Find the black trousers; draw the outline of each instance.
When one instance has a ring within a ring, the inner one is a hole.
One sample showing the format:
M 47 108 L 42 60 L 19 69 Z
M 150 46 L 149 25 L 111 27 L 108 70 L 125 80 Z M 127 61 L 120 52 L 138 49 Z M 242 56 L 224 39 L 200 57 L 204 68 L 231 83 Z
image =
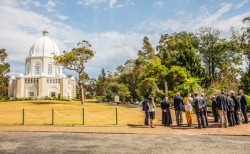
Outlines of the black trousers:
M 212 110 L 214 118 L 214 122 L 218 122 L 219 118 L 218 110 L 216 108 L 212 108 Z
M 228 111 L 227 113 L 228 121 L 230 126 L 234 126 L 235 124 L 234 111 Z
M 235 108 L 234 113 L 235 123 L 236 125 L 240 125 L 240 120 L 238 110 L 238 108 Z
M 246 106 L 242 106 L 241 108 L 243 116 L 244 116 L 244 123 L 248 123 L 247 109 L 247 107 Z
M 201 127 L 205 127 L 205 121 L 203 111 L 198 111 L 200 112 L 196 112 L 197 119 L 198 123 L 198 127 L 201 128 Z
M 148 126 L 149 124 L 149 112 L 145 111 L 145 118 L 144 125 Z
M 208 126 L 208 120 L 207 115 L 207 111 L 203 111 L 205 122 L 206 126 Z
M 167 112 L 162 112 L 162 124 L 164 125 L 168 125 L 172 124 L 172 120 L 170 110 L 165 111 Z

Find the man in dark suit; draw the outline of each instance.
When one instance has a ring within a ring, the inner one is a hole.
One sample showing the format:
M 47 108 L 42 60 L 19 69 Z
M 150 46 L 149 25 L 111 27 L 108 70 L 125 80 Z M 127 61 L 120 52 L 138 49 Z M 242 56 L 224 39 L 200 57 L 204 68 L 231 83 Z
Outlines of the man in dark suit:
M 179 126 L 181 125 L 183 120 L 182 115 L 183 106 L 184 106 L 183 98 L 181 97 L 179 92 L 177 92 L 175 97 L 174 100 L 174 104 L 176 119 L 177 125 Z
M 145 126 L 149 126 L 149 111 L 148 113 L 149 108 L 148 103 L 149 101 L 147 96 L 146 95 L 145 99 L 142 104 L 142 109 L 145 113 L 145 117 L 144 124 Z
M 236 96 L 235 97 L 235 92 L 234 91 L 230 91 L 230 95 L 233 101 L 235 106 L 234 109 L 234 113 L 235 123 L 236 125 L 240 125 L 240 123 L 239 114 L 238 113 L 240 108 L 240 104 Z
M 217 105 L 216 98 L 215 96 L 212 96 L 212 110 L 214 118 L 214 122 L 218 122 L 219 116 Z
M 234 113 L 235 104 L 233 100 L 230 95 L 231 94 L 227 94 L 227 101 L 228 109 L 227 114 L 229 125 L 229 126 L 233 127 L 231 126 L 235 126 L 235 122 Z
M 246 98 L 244 94 L 244 92 L 241 88 L 239 91 L 240 96 L 240 100 L 241 110 L 244 117 L 244 122 L 243 123 L 247 124 L 248 122 L 247 107 L 247 103 Z
M 226 96 L 224 96 L 224 92 L 222 91 L 216 98 L 217 105 L 220 118 L 220 126 L 218 127 L 223 127 L 223 122 L 224 124 L 224 125 L 227 129 L 228 125 L 228 121 L 227 114 L 228 108 L 227 103 Z
M 208 127 L 209 126 L 208 122 L 207 111 L 207 101 L 208 101 L 204 94 L 202 93 L 201 92 L 201 97 L 202 97 L 204 102 L 203 105 L 203 112 L 205 120 L 206 126 Z
M 202 128 L 200 127 L 206 128 L 205 123 L 205 121 L 203 111 L 204 100 L 203 97 L 199 96 L 196 92 L 194 95 L 194 97 L 195 97 L 193 101 L 193 105 L 196 113 L 198 124 L 198 128 Z

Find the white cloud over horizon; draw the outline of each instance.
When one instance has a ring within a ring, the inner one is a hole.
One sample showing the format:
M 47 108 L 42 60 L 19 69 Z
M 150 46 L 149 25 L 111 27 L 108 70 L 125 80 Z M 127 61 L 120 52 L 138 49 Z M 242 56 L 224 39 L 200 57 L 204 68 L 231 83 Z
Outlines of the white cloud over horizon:
M 91 77 L 96 77 L 100 74 L 101 68 L 105 68 L 105 70 L 113 72 L 117 65 L 122 65 L 126 60 L 137 57 L 137 52 L 142 46 L 142 38 L 146 35 L 150 38 L 150 42 L 155 46 L 156 46 L 161 34 L 183 31 L 188 31 L 193 32 L 202 26 L 211 26 L 223 30 L 225 36 L 230 34 L 231 25 L 238 29 L 243 26 L 241 20 L 245 17 L 250 15 L 250 11 L 231 16 L 226 18 L 222 18 L 223 15 L 227 14 L 230 10 L 235 9 L 231 3 L 224 3 L 215 11 L 208 10 L 207 6 L 201 6 L 199 10 L 207 10 L 206 12 L 196 15 L 185 16 L 185 12 L 180 13 L 175 20 L 170 18 L 160 19 L 148 18 L 141 23 L 136 24 L 133 29 L 129 31 L 120 32 L 113 30 L 98 32 L 88 32 L 83 29 L 74 27 L 69 23 L 63 22 L 70 20 L 70 16 L 59 14 L 56 9 L 57 4 L 52 1 L 42 4 L 38 1 L 32 1 L 33 5 L 37 7 L 48 8 L 48 12 L 52 11 L 50 16 L 46 16 L 40 13 L 30 10 L 28 3 L 23 0 L 21 5 L 15 1 L 0 1 L 0 20 L 3 22 L 0 25 L 0 48 L 5 48 L 9 54 L 8 61 L 11 65 L 11 74 L 16 75 L 24 71 L 24 65 L 25 59 L 28 55 L 30 48 L 35 41 L 42 36 L 42 32 L 45 28 L 49 31 L 49 35 L 58 45 L 61 51 L 64 50 L 69 50 L 76 46 L 76 43 L 84 39 L 89 41 L 92 45 L 93 49 L 96 53 L 93 59 L 88 62 L 86 69 L 87 73 L 89 73 Z M 110 7 L 118 7 L 121 3 L 117 0 L 80 0 L 79 2 L 85 2 L 89 5 L 104 3 Z M 124 5 L 133 5 L 135 1 L 127 0 L 121 4 Z M 101 20 L 95 18 L 95 24 L 100 24 Z M 56 15 L 59 20 L 52 20 Z M 20 8 L 17 4 L 24 6 Z M 246 1 L 241 7 L 247 3 Z

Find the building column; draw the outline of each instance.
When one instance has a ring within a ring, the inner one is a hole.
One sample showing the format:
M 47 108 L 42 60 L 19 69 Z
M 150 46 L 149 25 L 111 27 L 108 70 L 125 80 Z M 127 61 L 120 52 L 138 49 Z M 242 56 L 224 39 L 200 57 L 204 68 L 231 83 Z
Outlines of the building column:
M 20 75 L 20 76 L 16 78 L 16 97 L 19 98 L 25 97 L 26 90 L 24 88 L 24 77 Z
M 68 78 L 64 77 L 63 77 L 61 78 L 60 79 L 60 94 L 61 98 L 67 98 L 67 94 L 68 84 Z
M 48 95 L 48 89 L 46 89 L 47 82 L 47 78 L 43 76 L 39 78 L 39 81 L 37 89 L 38 94 L 37 92 L 37 97 L 44 97 Z

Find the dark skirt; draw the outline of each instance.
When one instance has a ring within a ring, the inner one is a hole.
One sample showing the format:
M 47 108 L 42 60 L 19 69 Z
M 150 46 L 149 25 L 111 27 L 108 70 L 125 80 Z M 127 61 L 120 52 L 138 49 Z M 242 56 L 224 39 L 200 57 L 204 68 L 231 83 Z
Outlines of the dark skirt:
M 155 119 L 155 112 L 149 112 L 150 119 Z
M 162 112 L 162 124 L 164 125 L 168 125 L 172 124 L 172 121 L 171 114 L 170 110 L 165 111 L 167 112 Z

